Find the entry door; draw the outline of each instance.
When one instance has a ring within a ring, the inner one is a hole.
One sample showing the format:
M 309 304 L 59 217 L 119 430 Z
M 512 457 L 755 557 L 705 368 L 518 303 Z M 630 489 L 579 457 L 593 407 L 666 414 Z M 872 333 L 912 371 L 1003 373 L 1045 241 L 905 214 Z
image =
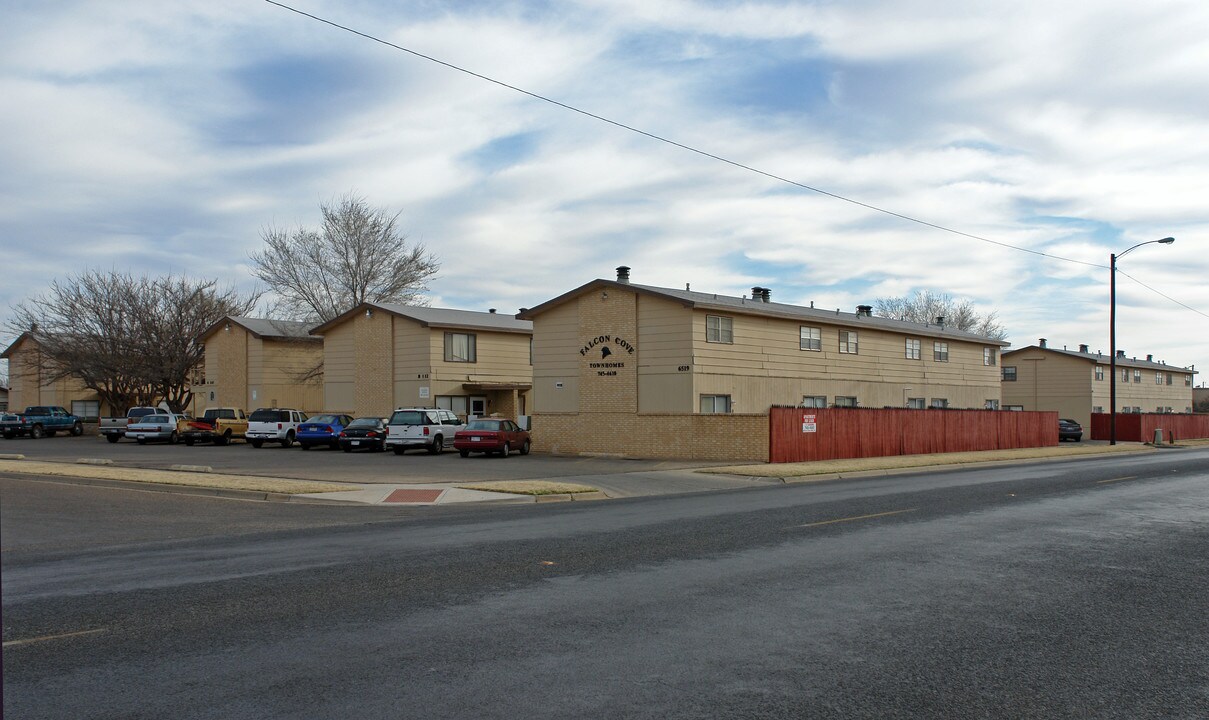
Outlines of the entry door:
M 485 396 L 470 396 L 470 415 L 480 418 L 486 416 L 487 400 Z

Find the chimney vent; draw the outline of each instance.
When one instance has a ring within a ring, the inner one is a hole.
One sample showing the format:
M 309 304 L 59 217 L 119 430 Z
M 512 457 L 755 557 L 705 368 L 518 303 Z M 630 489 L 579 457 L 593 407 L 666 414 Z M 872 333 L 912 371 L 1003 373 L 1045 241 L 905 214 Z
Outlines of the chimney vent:
M 1042 348 L 1047 348 L 1047 339 L 1045 338 L 1040 338 L 1039 341 L 1039 347 Z
M 766 303 L 770 302 L 770 298 L 771 288 L 761 288 L 761 300 Z
M 858 317 L 872 317 L 872 306 L 868 305 L 858 305 L 856 309 L 856 313 Z
M 489 313 L 492 314 L 496 314 L 497 310 L 496 308 L 489 308 Z
M 617 276 L 617 282 L 629 284 L 630 280 L 630 272 L 631 268 L 627 266 L 619 266 L 616 268 Z
M 1153 362 L 1153 354 L 1147 354 L 1146 359 L 1149 362 Z
M 1079 352 L 1085 354 L 1089 353 L 1089 346 L 1086 344 L 1080 344 L 1079 347 Z
M 763 288 L 759 286 L 753 286 L 751 289 L 751 298 L 755 301 L 762 301 L 762 294 Z
M 1123 350 L 1118 350 L 1117 353 L 1117 359 L 1121 359 L 1125 358 L 1125 351 Z
M 936 316 L 935 320 L 937 325 L 943 329 L 945 321 L 945 316 Z

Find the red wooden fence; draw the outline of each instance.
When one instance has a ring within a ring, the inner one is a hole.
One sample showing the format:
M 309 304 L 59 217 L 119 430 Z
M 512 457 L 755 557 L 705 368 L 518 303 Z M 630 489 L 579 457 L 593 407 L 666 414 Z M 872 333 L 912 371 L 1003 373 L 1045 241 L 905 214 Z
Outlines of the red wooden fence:
M 1120 441 L 1133 442 L 1153 442 L 1155 429 L 1162 429 L 1164 442 L 1168 441 L 1173 433 L 1176 440 L 1194 438 L 1209 438 L 1209 415 L 1201 414 L 1151 414 L 1117 413 L 1116 418 L 1116 439 Z M 1110 414 L 1100 413 L 1091 415 L 1091 440 L 1110 440 Z
M 769 462 L 789 462 L 1049 446 L 1058 445 L 1058 414 L 1054 412 L 1035 412 L 968 410 L 920 410 L 898 409 L 772 407 L 769 414 L 770 430 Z

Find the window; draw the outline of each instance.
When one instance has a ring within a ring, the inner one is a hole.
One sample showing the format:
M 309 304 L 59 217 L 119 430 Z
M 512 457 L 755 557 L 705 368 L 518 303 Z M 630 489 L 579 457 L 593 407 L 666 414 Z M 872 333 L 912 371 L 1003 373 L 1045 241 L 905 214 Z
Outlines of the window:
M 921 359 L 921 341 L 918 339 L 913 339 L 909 338 L 905 340 L 905 355 L 906 359 L 912 359 L 917 360 Z
M 997 363 L 997 354 L 995 348 L 986 347 L 984 350 L 984 366 L 995 366 Z
M 1014 366 L 1002 366 L 1002 381 L 1011 381 L 1013 382 L 1017 380 L 1017 368 Z
M 945 342 L 934 342 L 934 361 L 939 362 L 949 362 L 949 353 L 948 344 Z
M 465 416 L 469 414 L 469 396 L 435 396 L 436 407 L 442 409 L 450 411 L 456 414 Z
M 857 397 L 853 396 L 836 396 L 835 401 L 835 407 L 850 407 L 854 408 L 858 406 Z
M 1136 369 L 1133 371 L 1134 379 L 1134 383 L 1141 384 L 1142 381 L 1141 376 L 1141 370 Z
M 1187 387 L 1191 387 L 1192 383 L 1192 376 L 1190 375 L 1186 375 L 1185 378 L 1185 386 Z
M 849 354 L 858 354 L 858 333 L 855 331 L 839 331 L 839 352 Z
M 476 346 L 476 335 L 472 333 L 461 333 L 445 332 L 444 337 L 444 361 L 449 362 L 462 362 L 473 363 L 477 361 Z
M 703 414 L 708 414 L 727 413 L 731 412 L 731 397 L 728 395 L 700 395 L 700 412 Z
M 707 342 L 724 343 L 733 343 L 733 319 L 728 317 L 714 316 L 707 316 Z
M 910 409 L 925 409 L 926 403 L 925 398 L 908 398 L 907 401 L 906 407 Z
M 800 326 L 800 350 L 821 351 L 821 328 Z
M 933 408 L 942 409 L 948 407 L 948 400 L 945 398 L 932 398 L 930 405 Z
M 86 421 L 91 421 L 99 418 L 99 401 L 71 401 L 72 410 L 72 414 L 77 416 Z
M 1169 372 L 1165 374 L 1166 385 L 1171 386 L 1173 383 L 1173 374 Z
M 1096 381 L 1103 381 L 1105 376 L 1104 366 L 1098 365 L 1095 368 L 1095 372 L 1094 377 Z
M 1092 411 L 1093 414 L 1102 414 L 1103 412 L 1103 406 L 1093 406 Z
M 984 404 L 984 408 L 988 410 L 999 410 L 999 400 L 995 399 L 987 399 Z
M 1163 385 L 1163 372 L 1156 372 L 1155 375 L 1156 385 Z
M 1024 409 L 1023 405 L 1007 405 L 1002 407 L 1004 410 L 1011 411 L 1022 412 Z
M 809 408 L 827 408 L 827 400 L 826 396 L 804 396 L 802 402 L 802 407 Z
M 1127 368 L 1123 368 L 1121 372 L 1122 372 L 1121 383 L 1129 383 L 1129 371 Z

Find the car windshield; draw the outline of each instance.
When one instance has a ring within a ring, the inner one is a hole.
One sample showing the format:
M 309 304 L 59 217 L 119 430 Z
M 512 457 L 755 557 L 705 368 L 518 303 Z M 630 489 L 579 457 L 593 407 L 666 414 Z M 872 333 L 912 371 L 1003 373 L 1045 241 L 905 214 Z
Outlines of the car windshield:
M 499 430 L 501 425 L 501 421 L 485 420 L 476 420 L 467 424 L 465 428 L 467 430 L 475 430 L 492 431 Z
M 318 415 L 308 419 L 308 424 L 339 424 L 340 420 L 339 416 L 335 415 Z
M 374 418 L 359 418 L 354 420 L 347 426 L 348 428 L 371 427 L 377 427 L 381 420 Z
M 395 425 L 422 425 L 427 424 L 426 419 L 426 413 L 419 411 L 398 411 L 393 414 L 390 420 L 390 424 Z
M 156 414 L 156 410 L 152 408 L 134 408 L 128 411 L 128 416 L 131 418 L 139 418 Z

